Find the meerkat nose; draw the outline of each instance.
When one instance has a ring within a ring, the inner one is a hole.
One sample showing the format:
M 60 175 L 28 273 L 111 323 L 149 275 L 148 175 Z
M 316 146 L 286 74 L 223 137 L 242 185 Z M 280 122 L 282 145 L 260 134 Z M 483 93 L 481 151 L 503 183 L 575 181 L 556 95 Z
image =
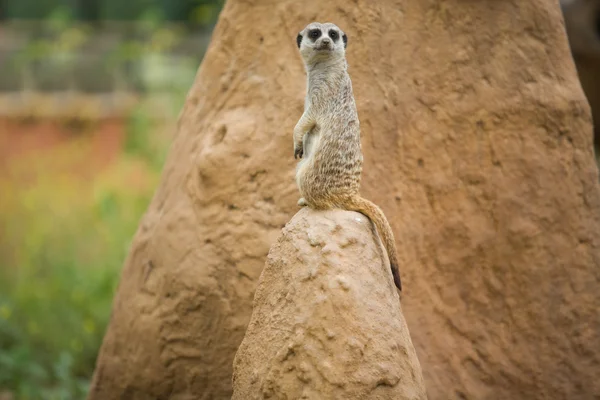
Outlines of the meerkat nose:
M 324 38 L 322 41 L 323 44 L 330 44 L 330 40 L 328 38 Z

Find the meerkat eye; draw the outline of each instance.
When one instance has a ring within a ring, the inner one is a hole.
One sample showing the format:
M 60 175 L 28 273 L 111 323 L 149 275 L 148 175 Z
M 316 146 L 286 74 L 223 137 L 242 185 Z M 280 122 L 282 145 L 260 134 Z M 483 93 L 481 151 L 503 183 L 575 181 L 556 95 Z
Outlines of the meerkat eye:
M 339 36 L 338 32 L 334 30 L 330 30 L 329 33 L 330 38 L 335 42 L 338 38 Z
M 320 37 L 321 35 L 321 31 L 318 29 L 314 29 L 309 31 L 309 37 L 314 40 Z

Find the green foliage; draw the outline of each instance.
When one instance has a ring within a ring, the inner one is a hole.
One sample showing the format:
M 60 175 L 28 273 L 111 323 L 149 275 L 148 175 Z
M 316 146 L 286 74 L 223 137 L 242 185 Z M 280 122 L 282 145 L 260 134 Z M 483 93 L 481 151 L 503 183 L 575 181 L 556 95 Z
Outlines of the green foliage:
M 151 119 L 144 107 L 138 106 L 132 112 L 129 121 L 124 149 L 126 153 L 144 158 L 150 166 L 156 169 L 161 169 L 167 154 L 167 149 L 160 137 L 149 134 L 156 131 L 155 122 Z
M 153 193 L 167 148 L 166 139 L 154 134 L 159 127 L 154 125 L 140 112 L 132 117 L 128 126 L 128 147 L 108 170 L 91 183 L 80 178 L 45 172 L 43 164 L 37 166 L 28 160 L 23 160 L 29 170 L 36 170 L 36 180 L 28 186 L 7 181 L 0 182 L 0 220 L 2 228 L 0 236 L 0 392 L 7 390 L 15 396 L 15 400 L 73 400 L 85 397 L 103 335 L 109 320 L 113 297 L 130 242 Z M 76 154 L 71 149 L 64 153 L 52 154 L 52 159 L 63 159 L 65 154 Z M 154 135 L 155 142 L 151 147 L 143 140 Z
M 161 19 L 172 21 L 186 21 L 200 27 L 213 24 L 220 10 L 224 4 L 224 0 L 131 0 L 127 1 L 117 0 L 100 0 L 90 3 L 80 2 L 73 0 L 6 0 L 6 18 L 11 19 L 46 19 L 58 10 L 64 14 L 66 10 L 77 20 L 136 20 L 148 18 Z
M 9 18 L 24 19 L 41 19 L 46 18 L 58 9 L 73 9 L 76 5 L 76 0 L 9 0 L 5 2 L 6 8 L 6 14 Z

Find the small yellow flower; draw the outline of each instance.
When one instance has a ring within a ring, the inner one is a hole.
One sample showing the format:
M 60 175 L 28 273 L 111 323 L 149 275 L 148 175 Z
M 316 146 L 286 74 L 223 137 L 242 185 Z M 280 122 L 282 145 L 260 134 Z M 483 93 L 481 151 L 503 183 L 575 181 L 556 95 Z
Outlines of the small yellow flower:
M 90 334 L 94 333 L 95 329 L 95 324 L 93 320 L 91 319 L 86 319 L 84 322 L 83 327 L 86 333 Z
M 10 317 L 12 313 L 12 311 L 8 305 L 2 305 L 0 308 L 0 315 L 4 320 L 8 320 Z

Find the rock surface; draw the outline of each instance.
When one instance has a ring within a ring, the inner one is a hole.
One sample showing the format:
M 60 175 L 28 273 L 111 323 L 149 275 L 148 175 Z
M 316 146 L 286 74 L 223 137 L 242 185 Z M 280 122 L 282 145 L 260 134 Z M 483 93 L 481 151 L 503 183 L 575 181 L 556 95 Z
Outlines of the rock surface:
M 304 208 L 291 220 L 270 252 L 256 290 L 252 317 L 245 337 L 235 357 L 233 380 L 233 400 L 272 399 L 427 399 L 421 369 L 413 347 L 390 271 L 387 256 L 369 220 L 361 214 L 342 210 L 319 212 Z
M 591 112 L 583 94 L 569 49 L 558 2 L 543 0 L 464 1 L 454 0 L 384 0 L 375 2 L 263 0 L 228 0 L 183 111 L 161 184 L 135 236 L 123 273 L 91 388 L 90 399 L 230 399 L 233 360 L 251 316 L 253 294 L 269 249 L 288 220 L 298 211 L 291 134 L 302 111 L 306 78 L 295 42 L 296 33 L 310 20 L 334 21 L 348 33 L 348 57 L 361 124 L 364 155 L 363 196 L 379 204 L 388 217 L 397 239 L 404 290 L 402 305 L 431 400 L 464 399 L 593 399 L 600 396 L 600 194 L 592 147 Z

